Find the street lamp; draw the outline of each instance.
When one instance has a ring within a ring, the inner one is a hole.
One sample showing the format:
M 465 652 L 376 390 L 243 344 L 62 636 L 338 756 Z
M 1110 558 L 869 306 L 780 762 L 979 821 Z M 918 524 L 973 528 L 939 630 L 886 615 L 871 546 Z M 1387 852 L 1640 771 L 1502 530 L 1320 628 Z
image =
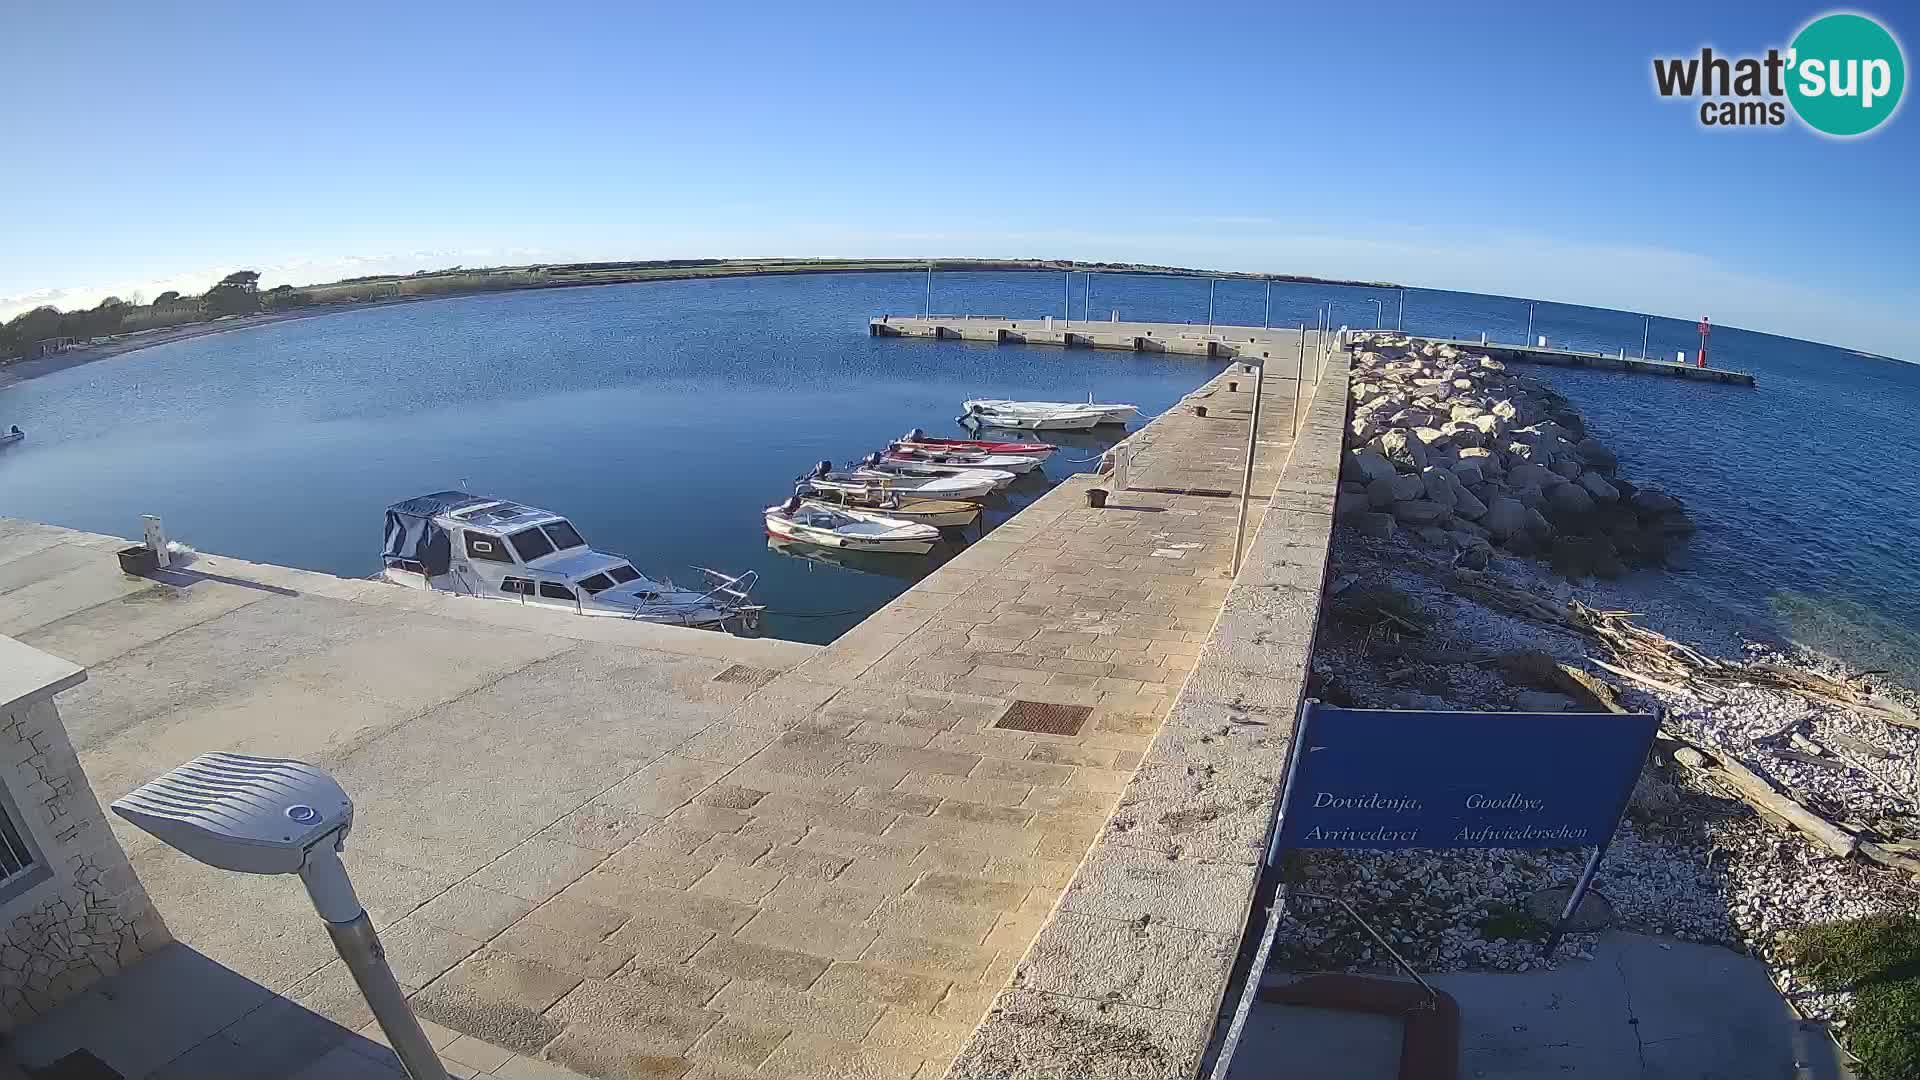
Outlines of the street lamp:
M 1071 281 L 1072 271 L 1068 270 L 1065 274 L 1065 294 L 1063 304 L 1063 317 L 1065 326 L 1071 327 Z
M 1396 332 L 1403 330 L 1404 308 L 1406 295 L 1406 291 L 1403 287 L 1399 292 L 1399 302 L 1396 323 Z
M 1094 272 L 1086 271 L 1087 277 L 1085 295 L 1083 303 L 1083 322 L 1090 324 L 1090 310 L 1091 294 Z
M 931 262 L 927 268 L 926 287 L 926 295 L 925 304 L 923 308 L 923 317 L 930 319 L 931 296 L 934 268 Z
M 1528 323 L 1526 336 L 1523 345 L 1530 347 L 1534 344 L 1534 310 L 1537 302 L 1528 301 Z
M 1272 280 L 1270 278 L 1266 280 L 1265 297 L 1265 308 L 1263 314 L 1263 321 L 1262 328 L 1267 329 L 1270 325 Z
M 1368 302 L 1372 303 L 1376 308 L 1376 321 L 1375 328 L 1380 329 L 1383 316 L 1383 303 L 1380 299 L 1374 298 L 1369 298 Z
M 1207 333 L 1211 335 L 1213 327 L 1214 315 L 1215 286 L 1218 280 L 1209 278 L 1209 297 L 1207 327 Z
M 1643 361 L 1647 360 L 1648 356 L 1648 347 L 1650 331 L 1650 316 L 1643 316 L 1643 342 L 1642 351 L 1640 355 Z

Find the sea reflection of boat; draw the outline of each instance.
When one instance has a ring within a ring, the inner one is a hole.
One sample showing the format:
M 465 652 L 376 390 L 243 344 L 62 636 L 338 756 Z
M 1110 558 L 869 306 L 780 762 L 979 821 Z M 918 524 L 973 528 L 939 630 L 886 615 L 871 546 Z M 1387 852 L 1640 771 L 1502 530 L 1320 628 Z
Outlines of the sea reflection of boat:
M 790 558 L 913 582 L 919 582 L 966 547 L 964 543 L 948 540 L 936 545 L 927 556 L 905 559 L 884 553 L 822 548 L 806 544 L 793 543 L 769 536 L 767 546 L 769 551 Z

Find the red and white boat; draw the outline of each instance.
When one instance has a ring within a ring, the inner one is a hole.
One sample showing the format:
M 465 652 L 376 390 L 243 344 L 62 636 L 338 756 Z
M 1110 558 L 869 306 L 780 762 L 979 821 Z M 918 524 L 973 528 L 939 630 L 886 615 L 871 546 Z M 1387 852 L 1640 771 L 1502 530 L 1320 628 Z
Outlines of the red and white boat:
M 1007 455 L 1022 454 L 1044 458 L 1052 454 L 1057 447 L 1050 443 L 1025 441 L 999 441 L 927 437 L 923 429 L 915 428 L 896 441 L 896 445 L 911 449 L 939 452 L 964 452 Z

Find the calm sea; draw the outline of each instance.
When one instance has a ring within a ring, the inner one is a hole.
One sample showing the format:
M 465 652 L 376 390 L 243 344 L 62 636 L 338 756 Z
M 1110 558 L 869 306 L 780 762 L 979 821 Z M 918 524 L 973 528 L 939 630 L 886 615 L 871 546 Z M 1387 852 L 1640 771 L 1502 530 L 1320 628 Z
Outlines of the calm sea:
M 873 556 L 847 566 L 769 548 L 759 514 L 817 459 L 845 462 L 914 426 L 953 435 L 960 400 L 972 396 L 1119 399 L 1155 414 L 1219 369 L 1199 360 L 868 338 L 865 320 L 880 313 L 916 313 L 929 303 L 923 274 L 862 274 L 744 278 L 500 294 L 346 312 L 155 347 L 0 389 L 0 424 L 20 423 L 30 439 L 0 453 L 0 513 L 112 533 L 137 534 L 140 513 L 162 513 L 175 536 L 211 551 L 358 577 L 377 570 L 383 506 L 416 493 L 463 486 L 568 513 L 596 546 L 628 554 L 649 574 L 692 580 L 691 565 L 758 571 L 771 634 L 827 642 L 957 551 L 924 558 Z M 1920 682 L 1920 565 L 1903 551 L 1920 522 L 1920 367 L 1871 359 L 1840 349 L 1720 327 L 1712 337 L 1715 363 L 1756 372 L 1758 390 L 1590 372 L 1536 369 L 1573 396 L 1631 477 L 1665 485 L 1692 505 L 1702 525 L 1693 572 L 1669 580 L 1758 625 Z M 1396 321 L 1399 293 L 1327 286 L 1274 286 L 1223 281 L 1212 290 L 1216 322 L 1310 324 L 1324 302 L 1350 326 Z M 1208 321 L 1209 285 L 1202 279 L 1101 276 L 1072 279 L 1072 317 Z M 1064 310 L 1069 295 L 1062 274 L 936 275 L 932 310 L 1032 317 Z M 1519 340 L 1527 329 L 1527 304 L 1510 298 L 1415 290 L 1406 294 L 1405 326 L 1419 332 Z M 1643 320 L 1627 313 L 1541 303 L 1533 327 L 1556 344 L 1639 353 Z M 1089 467 L 1118 433 L 1069 436 L 1046 470 L 1051 478 Z M 1693 323 L 1654 319 L 1650 352 L 1695 347 Z M 990 526 L 1046 489 L 1030 478 L 990 511 Z

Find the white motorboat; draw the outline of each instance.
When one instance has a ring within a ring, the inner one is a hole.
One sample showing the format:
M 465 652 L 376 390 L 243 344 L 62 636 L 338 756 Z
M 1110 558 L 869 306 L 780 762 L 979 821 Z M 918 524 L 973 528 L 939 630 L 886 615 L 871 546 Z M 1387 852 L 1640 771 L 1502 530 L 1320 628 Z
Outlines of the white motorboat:
M 762 609 L 748 598 L 757 572 L 733 576 L 697 567 L 710 584 L 704 591 L 653 580 L 638 572 L 625 557 L 593 550 L 567 519 L 544 510 L 458 491 L 441 491 L 395 504 L 387 509 L 381 579 L 406 587 L 548 607 L 580 614 L 695 627 L 753 629 Z
M 796 490 L 802 497 L 846 508 L 878 513 L 890 518 L 942 527 L 963 527 L 978 519 L 982 511 L 978 503 L 956 500 L 939 500 L 914 498 L 879 486 L 870 486 L 859 492 L 816 488 L 809 482 L 803 482 Z
M 879 514 L 832 506 L 825 503 L 796 496 L 765 511 L 765 525 L 769 535 L 780 539 L 813 544 L 823 547 L 859 551 L 927 554 L 940 539 L 939 530 L 931 525 L 900 520 Z
M 891 493 L 904 498 L 955 499 L 964 500 L 983 499 L 998 489 L 994 479 L 929 475 L 917 476 L 855 472 L 833 472 L 830 462 L 821 461 L 810 476 L 802 478 L 802 482 L 819 490 L 858 495 L 870 493 Z
M 1045 431 L 1065 431 L 1090 430 L 1104 422 L 1105 413 L 1091 410 L 1048 412 L 1020 412 L 991 409 L 970 401 L 968 411 L 958 419 L 958 423 L 1014 430 Z
M 855 471 L 855 475 L 888 476 L 950 476 L 979 481 L 990 481 L 996 489 L 1005 489 L 1017 478 L 1013 472 L 996 469 L 975 469 L 970 467 L 922 462 L 890 460 L 878 452 L 868 455 Z
M 1100 413 L 1102 424 L 1124 424 L 1139 414 L 1137 405 L 1116 403 L 1074 402 L 1029 401 L 995 399 L 973 399 L 963 402 L 963 409 L 970 414 L 976 411 L 996 416 L 1016 416 L 1023 415 L 1044 416 L 1075 415 L 1085 412 Z
M 24 432 L 16 425 L 4 432 L 0 432 L 0 446 L 7 445 L 18 442 L 24 439 Z
M 883 456 L 886 461 L 957 466 L 972 469 L 989 469 L 1009 472 L 1019 475 L 1033 471 L 1043 463 L 1043 458 L 1033 455 L 997 454 L 968 451 L 952 451 L 915 448 L 895 442 Z

